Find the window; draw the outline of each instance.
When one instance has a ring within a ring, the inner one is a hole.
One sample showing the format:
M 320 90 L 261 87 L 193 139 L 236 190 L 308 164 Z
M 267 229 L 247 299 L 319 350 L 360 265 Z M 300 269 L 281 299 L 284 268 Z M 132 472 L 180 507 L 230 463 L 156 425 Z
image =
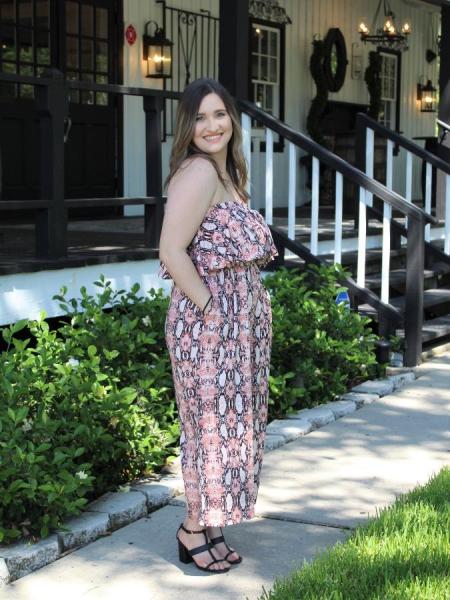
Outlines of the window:
M 251 70 L 252 96 L 253 101 L 260 107 L 276 117 L 280 117 L 280 60 L 281 56 L 280 49 L 280 30 L 276 28 L 260 25 L 253 23 L 252 28 L 251 51 Z
M 96 6 L 81 0 L 67 0 L 65 5 L 66 11 L 66 30 L 65 34 L 66 54 L 66 62 L 65 67 L 68 79 L 80 80 L 94 82 L 103 84 L 108 83 L 109 61 L 108 12 L 106 7 Z M 70 97 L 71 102 L 86 104 L 108 105 L 108 95 L 104 93 L 97 93 L 90 91 L 71 90 Z
M 256 19 L 251 19 L 250 24 L 250 51 L 249 62 L 250 68 L 249 99 L 261 108 L 280 120 L 284 120 L 284 73 L 285 65 L 284 57 L 285 35 L 285 25 Z M 279 138 L 274 145 L 274 151 L 283 151 L 283 141 Z M 261 151 L 265 150 L 265 143 L 261 142 Z
M 0 5 L 0 72 L 34 76 L 40 75 L 51 63 L 50 44 L 50 0 L 1 0 Z M 0 95 L 4 97 L 10 97 L 33 98 L 34 94 L 33 86 L 10 84 L 2 84 L 0 88 Z
M 400 58 L 399 53 L 382 49 L 379 51 L 381 58 L 381 69 L 380 73 L 381 85 L 381 109 L 379 119 L 380 123 L 393 130 L 399 131 L 399 112 L 400 82 Z

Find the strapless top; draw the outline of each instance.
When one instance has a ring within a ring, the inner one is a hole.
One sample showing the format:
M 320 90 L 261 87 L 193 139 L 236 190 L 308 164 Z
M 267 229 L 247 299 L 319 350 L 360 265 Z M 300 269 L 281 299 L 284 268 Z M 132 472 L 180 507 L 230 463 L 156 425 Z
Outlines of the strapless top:
M 216 204 L 209 208 L 196 234 L 186 250 L 200 275 L 206 275 L 211 272 L 239 265 L 245 265 L 251 263 L 263 267 L 278 254 L 269 229 L 262 215 L 256 210 L 248 208 L 244 203 L 227 201 Z M 158 275 L 164 279 L 171 279 L 171 275 L 162 262 Z

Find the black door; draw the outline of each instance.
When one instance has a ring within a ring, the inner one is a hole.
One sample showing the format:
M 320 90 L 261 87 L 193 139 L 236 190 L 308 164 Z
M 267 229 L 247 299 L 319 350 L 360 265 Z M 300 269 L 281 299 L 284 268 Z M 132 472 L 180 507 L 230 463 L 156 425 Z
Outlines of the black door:
M 120 8 L 120 0 L 0 0 L 0 71 L 39 76 L 46 67 L 53 66 L 63 71 L 67 79 L 77 79 L 100 83 L 118 83 L 118 16 Z M 72 125 L 66 145 L 65 178 L 67 198 L 109 197 L 117 195 L 117 166 L 120 162 L 116 125 L 118 117 L 115 97 L 107 94 L 72 90 L 70 94 L 69 112 Z M 24 85 L 4 85 L 0 85 L 0 147 L 3 170 L 3 199 L 31 199 L 38 197 L 38 126 L 34 111 L 34 89 Z

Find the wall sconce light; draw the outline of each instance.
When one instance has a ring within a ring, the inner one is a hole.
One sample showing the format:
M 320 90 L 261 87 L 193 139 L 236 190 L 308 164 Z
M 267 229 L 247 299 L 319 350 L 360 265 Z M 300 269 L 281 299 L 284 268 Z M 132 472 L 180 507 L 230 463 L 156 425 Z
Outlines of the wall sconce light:
M 148 21 L 145 25 L 145 32 L 143 36 L 143 58 L 147 63 L 147 73 L 146 77 L 151 78 L 162 78 L 166 79 L 172 77 L 172 51 L 173 43 L 165 37 L 164 30 L 154 21 Z M 154 24 L 155 30 L 153 35 L 149 35 L 149 26 Z
M 437 94 L 437 90 L 432 84 L 431 80 L 428 80 L 426 84 L 418 83 L 417 86 L 417 99 L 420 104 L 420 112 L 436 112 Z

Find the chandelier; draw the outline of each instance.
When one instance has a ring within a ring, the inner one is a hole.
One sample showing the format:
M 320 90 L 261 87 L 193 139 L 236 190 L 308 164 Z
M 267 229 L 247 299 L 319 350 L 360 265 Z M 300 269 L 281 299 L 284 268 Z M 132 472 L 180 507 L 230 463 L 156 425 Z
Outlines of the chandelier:
M 389 0 L 379 0 L 379 1 L 371 28 L 370 30 L 363 20 L 358 29 L 361 39 L 364 43 L 368 42 L 401 51 L 408 50 L 408 37 L 411 32 L 411 24 L 406 20 L 399 31 L 395 23 L 395 16 L 389 4 Z M 383 3 L 383 7 L 385 20 L 383 27 L 377 27 L 377 20 Z
M 279 6 L 277 0 L 251 0 L 249 4 L 249 13 L 252 17 L 284 24 L 291 24 L 292 22 L 290 18 L 286 13 L 285 9 Z

